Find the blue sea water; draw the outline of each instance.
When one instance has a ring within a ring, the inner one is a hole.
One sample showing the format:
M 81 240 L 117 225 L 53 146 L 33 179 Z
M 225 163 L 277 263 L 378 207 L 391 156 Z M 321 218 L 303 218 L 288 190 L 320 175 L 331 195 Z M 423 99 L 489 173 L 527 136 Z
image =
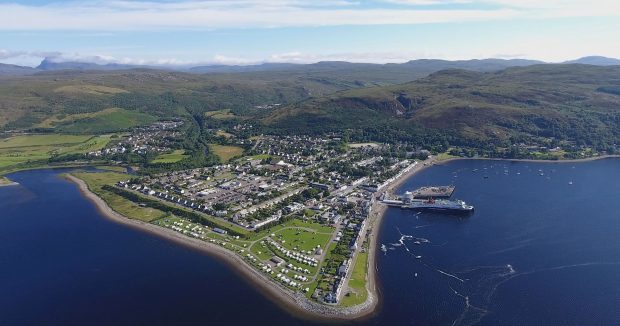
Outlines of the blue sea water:
M 620 160 L 610 159 L 583 163 L 540 163 L 462 160 L 427 169 L 407 181 L 399 191 L 430 184 L 456 184 L 455 196 L 476 206 L 475 212 L 469 217 L 431 213 L 420 213 L 390 207 L 383 221 L 378 240 L 389 248 L 385 253 L 378 251 L 377 264 L 383 301 L 377 315 L 351 324 L 397 325 L 619 325 L 620 319 Z M 81 196 L 76 186 L 60 178 L 58 170 L 39 170 L 15 173 L 11 176 L 20 186 L 0 187 L 0 325 L 244 325 L 248 324 L 293 325 L 312 324 L 286 312 L 267 299 L 226 265 L 204 254 L 104 219 L 90 202 Z

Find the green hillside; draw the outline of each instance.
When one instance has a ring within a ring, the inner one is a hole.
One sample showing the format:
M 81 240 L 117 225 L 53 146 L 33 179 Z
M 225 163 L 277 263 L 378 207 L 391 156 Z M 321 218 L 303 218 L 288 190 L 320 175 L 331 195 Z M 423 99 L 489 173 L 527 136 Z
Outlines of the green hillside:
M 457 70 L 447 70 L 435 73 L 426 78 L 406 84 L 352 90 L 338 93 L 327 98 L 311 100 L 281 109 L 264 119 L 265 123 L 275 129 L 303 129 L 307 131 L 318 128 L 323 131 L 340 130 L 344 128 L 377 130 L 385 136 L 393 129 L 401 137 L 434 134 L 447 139 L 454 143 L 481 144 L 491 142 L 497 143 L 546 139 L 565 140 L 605 148 L 617 143 L 620 137 L 620 96 L 615 91 L 620 83 L 620 67 L 600 67 L 581 65 L 539 65 L 521 68 L 510 68 L 499 72 L 485 73 Z

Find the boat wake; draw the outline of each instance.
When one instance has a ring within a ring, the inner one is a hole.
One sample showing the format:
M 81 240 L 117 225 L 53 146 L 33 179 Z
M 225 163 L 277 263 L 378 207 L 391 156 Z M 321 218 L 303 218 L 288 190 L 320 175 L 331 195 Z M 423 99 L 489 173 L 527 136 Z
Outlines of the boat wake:
M 620 262 L 616 263 L 595 262 L 540 268 L 529 271 L 520 271 L 511 264 L 484 266 L 475 266 L 454 272 L 433 265 L 431 261 L 421 259 L 422 257 L 408 247 L 408 242 L 412 242 L 421 247 L 425 244 L 432 244 L 429 239 L 404 234 L 397 228 L 400 238 L 390 245 L 390 250 L 396 250 L 402 248 L 414 259 L 430 270 L 436 272 L 438 277 L 443 278 L 450 293 L 462 299 L 464 304 L 463 309 L 456 319 L 452 322 L 452 326 L 465 326 L 478 324 L 488 313 L 494 294 L 499 286 L 517 277 L 540 272 L 595 265 L 620 265 Z

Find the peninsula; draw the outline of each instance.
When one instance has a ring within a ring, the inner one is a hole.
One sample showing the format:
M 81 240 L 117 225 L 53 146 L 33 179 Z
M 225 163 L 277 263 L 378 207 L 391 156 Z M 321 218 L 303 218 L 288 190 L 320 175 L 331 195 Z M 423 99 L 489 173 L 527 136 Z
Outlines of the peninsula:
M 384 157 L 390 146 L 377 144 L 355 145 L 338 150 L 322 144 L 322 139 L 307 137 L 284 138 L 263 136 L 254 150 L 265 153 L 208 168 L 184 170 L 139 177 L 111 171 L 73 172 L 66 177 L 78 185 L 83 194 L 95 203 L 103 215 L 116 222 L 140 229 L 205 252 L 221 259 L 287 309 L 311 318 L 354 319 L 372 315 L 379 301 L 375 278 L 375 255 L 377 234 L 385 208 L 378 199 L 383 193 L 390 192 L 409 176 L 433 162 L 432 158 L 420 163 L 415 160 Z M 298 158 L 295 164 L 267 159 L 275 149 Z M 301 154 L 311 149 L 312 154 Z

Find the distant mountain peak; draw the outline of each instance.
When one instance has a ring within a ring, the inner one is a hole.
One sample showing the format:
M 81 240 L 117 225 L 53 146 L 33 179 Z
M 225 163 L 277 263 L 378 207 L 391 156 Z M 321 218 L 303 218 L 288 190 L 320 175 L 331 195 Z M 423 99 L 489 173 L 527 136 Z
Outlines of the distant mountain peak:
M 71 61 L 62 61 L 58 62 L 51 58 L 45 57 L 41 62 L 36 68 L 40 70 L 48 71 L 53 70 L 115 70 L 130 69 L 138 67 L 142 66 L 131 65 L 117 64 L 116 63 L 100 64 L 91 62 Z
M 587 56 L 578 59 L 564 62 L 564 63 L 569 64 L 585 64 L 602 66 L 619 65 L 620 65 L 620 61 L 619 59 L 601 56 Z

